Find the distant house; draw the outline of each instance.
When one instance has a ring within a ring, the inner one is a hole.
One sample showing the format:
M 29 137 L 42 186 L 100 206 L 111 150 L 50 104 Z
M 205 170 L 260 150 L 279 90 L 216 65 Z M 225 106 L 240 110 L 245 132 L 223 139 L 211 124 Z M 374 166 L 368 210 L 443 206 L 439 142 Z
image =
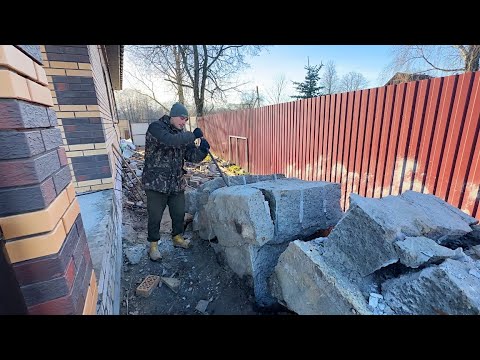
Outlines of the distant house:
M 431 76 L 423 74 L 414 74 L 398 72 L 385 84 L 385 86 L 389 85 L 393 85 L 402 83 L 407 82 L 421 80 L 432 78 Z

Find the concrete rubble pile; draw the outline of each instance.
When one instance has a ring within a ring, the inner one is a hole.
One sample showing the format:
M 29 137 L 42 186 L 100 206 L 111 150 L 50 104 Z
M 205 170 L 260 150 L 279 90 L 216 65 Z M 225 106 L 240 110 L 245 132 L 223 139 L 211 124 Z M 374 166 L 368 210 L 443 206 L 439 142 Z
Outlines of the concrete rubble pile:
M 187 211 L 194 215 L 193 227 L 203 239 L 218 241 L 211 244 L 236 274 L 251 280 L 257 304 L 262 307 L 269 307 L 278 303 L 271 294 L 268 285 L 268 279 L 272 273 L 279 257 L 291 241 L 300 238 L 304 239 L 331 228 L 339 221 L 343 214 L 340 207 L 340 184 L 306 181 L 293 178 L 286 179 L 281 173 L 271 175 L 248 175 L 227 177 L 228 188 L 221 177 L 206 183 L 186 196 Z
M 269 282 L 270 290 L 279 302 L 298 314 L 421 314 L 425 315 L 446 314 L 480 314 L 480 227 L 477 220 L 435 196 L 406 190 L 401 196 L 390 196 L 380 199 L 364 198 L 354 194 L 350 195 L 351 206 L 328 236 L 306 242 L 297 240 L 290 243 L 288 247 L 281 255 Z

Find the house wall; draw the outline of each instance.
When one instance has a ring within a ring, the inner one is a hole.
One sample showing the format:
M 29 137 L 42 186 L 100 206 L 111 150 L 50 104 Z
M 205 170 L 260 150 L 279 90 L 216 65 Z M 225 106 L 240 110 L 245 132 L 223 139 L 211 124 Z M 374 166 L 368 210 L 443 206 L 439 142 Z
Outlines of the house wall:
M 112 129 L 112 115 L 105 105 L 106 101 L 105 86 L 98 83 L 106 81 L 100 71 L 101 55 L 98 47 L 90 45 L 42 45 L 41 50 L 46 74 L 53 101 L 53 107 L 57 114 L 61 134 L 76 192 L 80 193 L 111 188 L 113 187 L 112 174 L 112 160 L 107 149 L 113 142 Z
M 24 46 L 0 45 L 0 236 L 5 242 L 6 253 L 2 254 L 13 269 L 29 314 L 96 314 L 97 286 L 78 203 L 76 197 L 65 150 L 62 146 L 62 132 L 58 124 L 46 71 L 42 67 L 42 56 L 39 46 L 31 45 Z
M 119 144 L 120 134 L 114 96 L 110 76 L 108 71 L 105 47 L 101 45 L 88 45 L 88 50 L 90 58 L 94 83 L 102 124 L 105 140 L 105 148 L 110 160 L 110 168 L 115 169 L 115 161 L 118 155 L 115 149 L 119 150 Z
M 121 159 L 118 151 L 120 134 L 114 96 L 108 66 L 107 52 L 104 45 L 45 45 L 41 49 L 57 115 L 61 127 L 63 142 L 77 193 L 82 193 L 113 188 L 112 209 L 108 231 L 105 238 L 101 269 L 99 269 L 97 314 L 119 314 L 119 308 L 121 259 L 122 255 L 121 240 L 122 207 L 121 202 Z

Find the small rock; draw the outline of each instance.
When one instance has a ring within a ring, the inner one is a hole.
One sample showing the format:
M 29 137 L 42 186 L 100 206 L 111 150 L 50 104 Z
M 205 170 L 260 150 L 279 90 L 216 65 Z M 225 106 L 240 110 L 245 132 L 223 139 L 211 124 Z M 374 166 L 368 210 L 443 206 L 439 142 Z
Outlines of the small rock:
M 207 314 L 206 312 L 207 306 L 208 308 L 209 301 L 207 300 L 200 300 L 197 304 L 195 308 L 198 311 L 203 314 Z
M 477 246 L 473 246 L 471 249 L 475 252 L 478 257 L 480 257 L 480 245 L 475 245 Z
M 383 299 L 383 296 L 379 294 L 374 293 L 370 293 L 369 300 L 369 306 L 373 308 L 376 308 L 378 305 L 379 299 Z
M 141 259 L 147 251 L 143 245 L 135 245 L 137 246 L 130 247 L 126 249 L 125 250 L 125 255 L 127 258 L 130 264 L 134 265 L 139 263 Z
M 469 272 L 469 274 L 474 276 L 478 278 L 480 278 L 480 272 L 474 269 L 470 269 Z
M 161 277 L 162 282 L 164 282 L 172 291 L 177 292 L 177 289 L 180 284 L 180 280 L 172 277 Z

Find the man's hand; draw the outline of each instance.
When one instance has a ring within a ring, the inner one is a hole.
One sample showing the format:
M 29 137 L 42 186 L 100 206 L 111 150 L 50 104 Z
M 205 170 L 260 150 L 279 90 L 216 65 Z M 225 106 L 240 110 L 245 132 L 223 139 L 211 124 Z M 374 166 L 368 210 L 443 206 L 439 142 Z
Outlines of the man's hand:
M 205 152 L 206 154 L 209 151 L 210 147 L 209 143 L 208 142 L 205 138 L 202 138 L 200 142 L 199 149 Z
M 195 128 L 197 129 L 194 129 L 193 133 L 195 137 L 195 139 L 200 138 L 204 137 L 203 136 L 203 133 L 201 129 L 199 128 Z

